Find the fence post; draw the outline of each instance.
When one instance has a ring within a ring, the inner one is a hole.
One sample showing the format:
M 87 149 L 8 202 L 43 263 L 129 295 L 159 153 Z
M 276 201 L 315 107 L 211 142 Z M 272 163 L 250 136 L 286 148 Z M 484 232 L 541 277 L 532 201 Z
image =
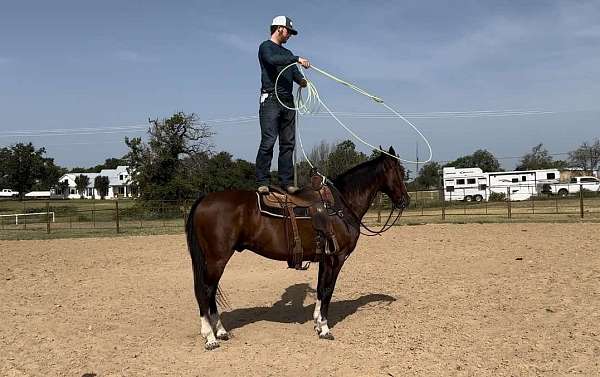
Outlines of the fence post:
M 120 233 L 120 227 L 119 210 L 119 202 L 118 197 L 115 201 L 116 215 L 116 232 L 119 233 Z
M 92 199 L 92 216 L 93 228 L 96 228 L 95 213 L 95 195 Z
M 27 230 L 27 216 L 23 216 L 23 229 Z M 26 202 L 24 198 L 23 201 L 23 214 L 26 214 Z
M 50 214 L 50 203 L 48 199 L 47 204 L 47 210 L 46 214 L 47 226 L 47 234 L 50 234 L 51 232 L 50 217 L 49 212 Z
M 510 196 L 510 187 L 507 187 L 507 195 L 506 200 L 507 198 L 507 204 L 508 218 L 511 219 L 512 217 L 512 212 Z
M 183 213 L 184 229 L 186 228 L 187 224 L 187 216 L 186 216 L 188 211 L 187 210 L 187 200 L 184 200 L 183 203 Z
M 492 194 L 491 189 L 490 189 L 486 187 L 486 196 L 487 198 L 485 200 L 485 214 L 488 215 L 488 206 L 490 198 L 491 192 Z
M 382 200 L 382 195 L 379 191 L 378 196 L 378 203 L 377 218 L 377 222 L 380 223 L 381 223 L 381 214 L 382 206 L 383 198 Z
M 446 210 L 445 212 L 446 207 L 445 204 L 446 204 L 444 192 L 442 191 L 441 190 L 440 195 L 442 203 L 442 220 L 445 220 L 446 216 Z
M 584 218 L 584 209 L 583 192 L 583 186 L 584 185 L 580 184 L 580 217 L 583 218 Z

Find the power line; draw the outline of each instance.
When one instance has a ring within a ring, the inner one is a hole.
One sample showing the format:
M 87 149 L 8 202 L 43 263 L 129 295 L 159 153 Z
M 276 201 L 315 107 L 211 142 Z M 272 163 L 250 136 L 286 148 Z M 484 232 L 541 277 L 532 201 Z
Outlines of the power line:
M 145 132 L 150 126 L 143 124 L 100 127 L 72 128 L 42 129 L 28 130 L 14 130 L 0 131 L 0 138 L 62 136 L 131 133 Z M 550 115 L 578 112 L 596 112 L 600 110 L 583 110 L 561 111 L 533 110 L 474 110 L 470 111 L 456 111 L 422 112 L 405 113 L 404 116 L 408 118 L 419 119 L 441 119 L 464 118 L 507 117 L 520 117 Z M 201 122 L 207 125 L 238 125 L 246 123 L 258 121 L 258 115 L 248 115 L 246 116 L 241 116 L 206 120 Z M 333 112 L 336 116 L 340 117 L 360 119 L 395 119 L 395 116 L 385 113 L 355 112 Z M 321 112 L 305 116 L 313 118 L 326 118 L 330 116 L 327 112 Z

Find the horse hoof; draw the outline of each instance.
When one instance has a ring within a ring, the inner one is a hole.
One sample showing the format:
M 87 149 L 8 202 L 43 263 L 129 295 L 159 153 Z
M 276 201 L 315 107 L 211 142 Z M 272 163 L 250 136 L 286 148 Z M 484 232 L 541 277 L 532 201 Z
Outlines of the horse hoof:
M 207 342 L 205 345 L 205 349 L 211 351 L 209 350 L 213 350 L 219 347 L 220 347 L 219 343 L 215 341 L 213 342 Z
M 319 338 L 321 339 L 330 340 L 334 340 L 334 335 L 333 337 L 332 333 L 327 333 L 325 334 L 319 334 Z
M 230 337 L 228 333 L 223 333 L 222 334 L 218 334 L 217 333 L 216 338 L 220 340 L 226 341 L 230 339 Z

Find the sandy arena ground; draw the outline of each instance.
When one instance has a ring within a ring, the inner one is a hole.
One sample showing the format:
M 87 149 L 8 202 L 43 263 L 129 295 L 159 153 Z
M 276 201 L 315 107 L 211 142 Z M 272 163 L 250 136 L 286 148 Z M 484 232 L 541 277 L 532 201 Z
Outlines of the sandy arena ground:
M 265 260 L 249 252 L 234 255 L 221 282 L 232 307 L 223 313 L 224 326 L 232 330 L 233 338 L 211 353 L 204 350 L 199 331 L 199 320 L 192 288 L 192 273 L 183 235 L 37 241 L 0 241 L 0 376 L 342 376 L 531 376 L 600 375 L 600 226 L 596 224 L 499 224 L 491 225 L 434 225 L 397 227 L 381 237 L 363 238 L 341 273 L 330 310 L 335 341 L 319 340 L 312 330 L 316 265 L 304 273 L 286 269 L 284 263 Z

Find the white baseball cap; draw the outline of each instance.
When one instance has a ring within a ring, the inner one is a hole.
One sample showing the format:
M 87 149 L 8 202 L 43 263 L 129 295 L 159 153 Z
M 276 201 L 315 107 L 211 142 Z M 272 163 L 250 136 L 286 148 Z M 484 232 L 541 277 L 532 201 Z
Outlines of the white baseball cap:
M 276 16 L 273 20 L 271 26 L 283 26 L 287 28 L 290 32 L 293 35 L 297 35 L 298 31 L 293 28 L 293 24 L 291 19 L 289 17 L 285 16 Z

